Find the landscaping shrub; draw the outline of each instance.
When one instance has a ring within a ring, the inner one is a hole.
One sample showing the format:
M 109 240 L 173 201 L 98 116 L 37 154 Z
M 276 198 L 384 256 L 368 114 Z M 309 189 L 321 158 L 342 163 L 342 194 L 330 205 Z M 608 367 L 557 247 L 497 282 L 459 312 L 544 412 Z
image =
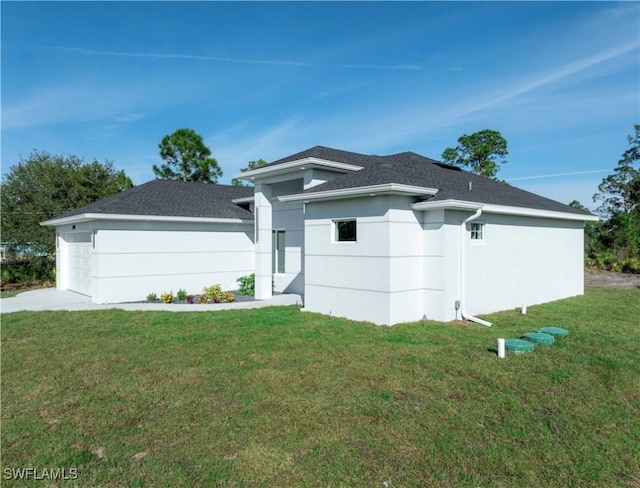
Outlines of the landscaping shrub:
M 185 289 L 179 289 L 176 295 L 177 300 L 182 301 L 183 301 L 186 299 L 187 295 L 187 293 Z
M 47 256 L 26 256 L 13 259 L 9 259 L 2 263 L 1 277 L 3 288 L 8 285 L 13 285 L 17 288 L 32 286 L 35 284 L 42 284 L 55 282 L 55 261 Z
M 593 253 L 585 257 L 585 266 L 589 269 L 595 269 L 608 270 L 616 272 L 635 273 L 640 273 L 640 257 L 626 256 L 609 252 L 602 252 L 600 253 Z
M 220 284 L 214 284 L 203 289 L 203 294 L 206 298 L 207 302 L 211 302 L 218 303 L 222 302 L 224 299 L 224 293 L 222 289 Z
M 233 293 L 229 292 L 225 292 L 223 296 L 223 301 L 227 303 L 230 303 L 234 301 L 235 299 L 235 297 Z
M 154 293 L 149 293 L 146 298 L 148 302 L 156 302 L 158 299 L 157 295 Z
M 256 295 L 255 294 L 255 273 L 250 275 L 241 277 L 236 280 L 240 285 L 239 290 L 240 295 L 252 296 Z
M 171 292 L 161 294 L 161 302 L 169 304 L 169 303 L 173 303 L 174 299 L 172 290 Z
M 622 272 L 631 273 L 640 273 L 640 259 L 631 257 L 624 259 L 621 263 L 621 268 Z
M 192 304 L 194 303 L 194 295 L 187 295 L 186 298 L 187 303 Z
M 198 300 L 200 304 L 205 304 L 209 301 L 205 294 L 201 294 L 200 296 L 199 294 Z

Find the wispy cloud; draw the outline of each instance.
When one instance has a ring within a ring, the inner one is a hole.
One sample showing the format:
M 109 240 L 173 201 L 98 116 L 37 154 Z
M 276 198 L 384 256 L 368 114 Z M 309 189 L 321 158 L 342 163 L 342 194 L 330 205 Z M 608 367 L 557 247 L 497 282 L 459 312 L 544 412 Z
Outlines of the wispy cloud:
M 606 173 L 610 171 L 610 169 L 599 169 L 597 170 L 580 171 L 561 173 L 557 173 L 537 175 L 508 178 L 507 177 L 507 181 L 512 181 L 531 180 L 540 179 L 561 177 L 583 175 L 602 173 Z
M 37 49 L 63 51 L 89 55 L 144 58 L 157 59 L 174 59 L 207 61 L 219 63 L 230 63 L 256 65 L 265 65 L 291 67 L 314 67 L 329 69 L 334 66 L 323 64 L 317 64 L 305 61 L 262 59 L 253 59 L 195 54 L 169 53 L 136 52 L 90 49 L 72 46 L 41 46 L 31 45 L 29 46 L 19 46 L 31 49 Z M 340 69 L 394 71 L 419 71 L 424 68 L 418 64 L 394 64 L 342 63 L 335 66 Z M 11 44 L 4 44 L 5 47 L 11 47 Z
M 386 65 L 368 64 L 342 64 L 338 66 L 339 68 L 350 69 L 376 70 L 407 71 L 418 71 L 423 69 L 422 66 L 415 64 Z
M 230 180 L 233 174 L 239 172 L 241 168 L 245 166 L 248 161 L 262 158 L 268 160 L 273 160 L 299 149 L 296 144 L 305 144 L 306 125 L 300 123 L 299 119 L 294 117 L 267 127 L 262 126 L 249 126 L 242 124 L 237 127 L 232 127 L 225 133 L 217 133 L 211 137 L 207 137 L 206 141 L 215 153 L 216 158 L 224 169 L 224 180 Z
M 608 92 L 603 100 L 591 99 L 586 102 L 582 99 L 564 95 L 560 98 L 547 94 L 543 104 L 537 96 L 527 98 L 525 95 L 532 94 L 544 86 L 550 86 L 591 70 L 597 74 L 599 65 L 634 51 L 640 47 L 640 40 L 634 40 L 567 63 L 548 70 L 531 73 L 526 80 L 516 81 L 511 78 L 504 81 L 501 86 L 492 86 L 490 91 L 499 95 L 487 95 L 482 85 L 471 91 L 470 95 L 461 98 L 454 102 L 449 99 L 440 99 L 418 95 L 412 101 L 411 105 L 402 107 L 377 105 L 369 118 L 363 111 L 358 114 L 359 123 L 353 125 L 344 124 L 353 128 L 349 140 L 353 147 L 376 145 L 382 147 L 401 143 L 416 137 L 421 137 L 463 123 L 468 126 L 471 117 L 489 118 L 494 121 L 500 118 L 500 113 L 514 103 L 520 104 L 518 113 L 528 113 L 527 123 L 540 106 L 561 113 L 561 106 L 573 117 L 580 116 L 580 112 L 589 111 L 582 116 L 593 116 L 594 107 L 605 104 L 609 113 L 612 109 L 612 104 L 628 106 L 629 101 L 637 101 L 637 90 L 630 96 L 625 93 L 612 94 Z M 332 123 L 336 123 L 339 116 L 334 113 Z M 352 117 L 349 113 L 342 116 L 349 121 Z M 385 113 L 383 119 L 375 114 Z M 525 121 L 519 120 L 519 125 Z
M 48 86 L 17 100 L 6 101 L 2 107 L 3 130 L 9 130 L 69 122 L 83 122 L 103 120 L 107 128 L 113 128 L 138 121 L 145 117 L 141 111 L 145 105 L 149 106 L 157 89 L 149 83 L 138 82 L 123 90 L 104 82 L 90 78 Z
M 202 55 L 167 53 L 150 53 L 132 52 L 88 49 L 77 47 L 49 46 L 37 46 L 43 49 L 66 51 L 86 54 L 106 56 L 132 57 L 145 58 L 179 59 L 188 60 L 199 60 L 226 63 L 269 65 L 286 66 L 311 66 L 309 63 L 296 61 L 282 60 L 272 60 L 250 59 Z
M 592 211 L 594 211 L 598 205 L 593 202 L 593 196 L 597 191 L 597 187 L 600 182 L 600 178 L 591 177 L 565 181 L 544 180 L 543 182 L 535 183 L 526 183 L 522 185 L 516 185 L 521 189 L 567 204 L 573 200 L 577 200 Z
M 579 73 L 587 70 L 595 66 L 623 55 L 640 48 L 640 40 L 634 40 L 600 52 L 591 56 L 557 67 L 549 72 L 544 74 L 534 74 L 531 79 L 517 86 L 507 90 L 503 94 L 483 101 L 468 110 L 469 112 L 482 110 L 502 103 L 533 91 L 546 85 L 552 84 Z
M 116 114 L 111 114 L 106 116 L 106 122 L 103 129 L 102 137 L 109 136 L 111 132 L 129 124 L 136 122 L 144 118 L 144 115 L 137 113 L 118 113 Z

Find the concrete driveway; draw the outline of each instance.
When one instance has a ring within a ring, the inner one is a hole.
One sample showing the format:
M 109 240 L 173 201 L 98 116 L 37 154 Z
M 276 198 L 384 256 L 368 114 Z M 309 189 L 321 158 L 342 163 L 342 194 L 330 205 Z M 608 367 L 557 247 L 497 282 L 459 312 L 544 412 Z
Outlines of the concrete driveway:
M 183 304 L 139 303 L 109 304 L 93 304 L 89 297 L 70 291 L 62 291 L 52 288 L 47 288 L 19 293 L 16 297 L 0 299 L 0 313 L 8 313 L 20 311 L 29 311 L 62 310 L 69 311 L 119 309 L 133 311 L 160 311 L 191 312 L 214 311 L 229 309 L 237 309 L 260 308 L 270 306 L 293 305 L 301 305 L 302 301 L 300 295 L 290 294 L 275 295 L 272 299 L 218 304 L 195 305 Z

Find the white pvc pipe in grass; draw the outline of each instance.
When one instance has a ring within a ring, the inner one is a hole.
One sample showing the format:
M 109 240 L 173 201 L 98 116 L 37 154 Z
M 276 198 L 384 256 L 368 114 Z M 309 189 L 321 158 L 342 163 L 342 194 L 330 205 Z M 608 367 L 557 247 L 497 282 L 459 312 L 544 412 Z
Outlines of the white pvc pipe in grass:
M 503 338 L 499 338 L 497 339 L 498 351 L 498 357 L 501 358 L 505 358 L 505 339 Z

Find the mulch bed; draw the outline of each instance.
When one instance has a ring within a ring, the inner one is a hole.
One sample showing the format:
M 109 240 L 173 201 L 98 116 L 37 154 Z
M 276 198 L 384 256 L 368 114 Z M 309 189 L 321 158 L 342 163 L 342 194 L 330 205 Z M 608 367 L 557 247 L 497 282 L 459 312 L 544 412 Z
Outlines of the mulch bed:
M 255 301 L 255 297 L 251 296 L 243 295 L 233 291 L 231 291 L 235 298 L 232 302 L 218 302 L 221 303 L 225 303 L 246 302 Z M 178 300 L 175 296 L 174 299 L 173 304 L 196 305 L 201 305 L 199 302 L 199 295 L 193 295 L 193 302 L 189 303 L 186 299 L 184 300 Z M 146 300 L 137 303 L 164 303 L 159 299 L 154 302 L 150 302 Z

